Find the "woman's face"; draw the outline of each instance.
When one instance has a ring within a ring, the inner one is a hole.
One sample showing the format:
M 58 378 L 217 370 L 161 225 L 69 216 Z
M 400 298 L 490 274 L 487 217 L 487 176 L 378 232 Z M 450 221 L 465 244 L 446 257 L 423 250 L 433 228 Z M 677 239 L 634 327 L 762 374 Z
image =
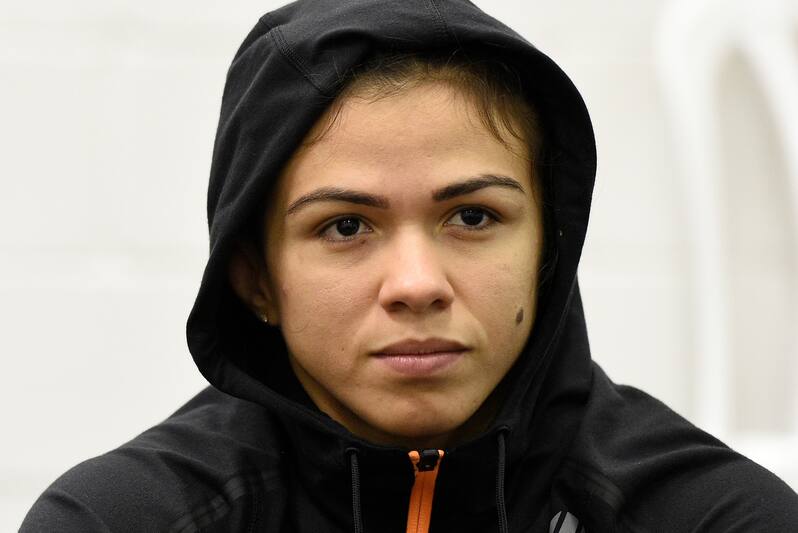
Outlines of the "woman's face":
M 520 354 L 535 317 L 536 287 L 542 236 L 541 210 L 532 189 L 531 163 L 511 153 L 480 124 L 475 106 L 443 83 L 427 83 L 372 102 L 346 98 L 335 126 L 317 143 L 296 153 L 282 172 L 266 220 L 266 270 L 259 274 L 258 300 L 271 323 L 281 327 L 295 374 L 319 408 L 357 435 L 375 442 L 416 447 L 444 446 L 483 429 L 496 406 L 486 400 Z M 397 347 L 392 355 L 379 354 L 390 344 L 443 338 L 451 343 Z M 527 153 L 520 143 L 507 134 L 519 154 Z

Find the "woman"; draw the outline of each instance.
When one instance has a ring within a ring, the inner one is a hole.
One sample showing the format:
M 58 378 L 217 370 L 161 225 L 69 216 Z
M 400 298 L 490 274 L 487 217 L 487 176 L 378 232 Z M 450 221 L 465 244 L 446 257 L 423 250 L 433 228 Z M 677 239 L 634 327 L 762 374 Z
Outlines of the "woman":
M 228 74 L 215 146 L 209 191 L 210 257 L 187 329 L 189 347 L 200 370 L 212 385 L 163 422 L 117 449 L 69 470 L 40 497 L 26 519 L 22 531 L 492 531 L 509 532 L 642 531 L 788 531 L 798 526 L 798 497 L 781 480 L 695 427 L 640 390 L 613 384 L 590 357 L 576 273 L 587 224 L 595 167 L 595 146 L 589 118 L 577 90 L 557 66 L 514 32 L 466 2 L 318 1 L 295 2 L 262 17 L 239 49 Z

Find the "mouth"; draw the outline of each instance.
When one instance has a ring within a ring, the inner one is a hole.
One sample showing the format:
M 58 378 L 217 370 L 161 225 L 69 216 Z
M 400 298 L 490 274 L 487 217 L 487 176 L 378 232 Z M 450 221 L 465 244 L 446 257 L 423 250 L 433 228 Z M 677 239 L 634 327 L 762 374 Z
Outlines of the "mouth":
M 461 343 L 452 340 L 440 338 L 432 338 L 423 340 L 407 339 L 385 346 L 371 354 L 395 371 L 408 376 L 423 377 L 437 373 L 461 359 L 470 349 Z
M 422 340 L 412 339 L 405 339 L 388 345 L 371 353 L 375 355 L 428 355 L 438 353 L 450 353 L 468 350 L 468 347 L 457 341 L 435 337 Z

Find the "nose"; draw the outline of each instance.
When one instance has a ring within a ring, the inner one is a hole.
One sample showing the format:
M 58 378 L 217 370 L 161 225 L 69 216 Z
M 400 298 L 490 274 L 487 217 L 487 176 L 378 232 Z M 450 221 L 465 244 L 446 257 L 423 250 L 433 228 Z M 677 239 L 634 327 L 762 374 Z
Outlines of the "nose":
M 418 231 L 408 229 L 394 236 L 393 241 L 386 251 L 383 281 L 379 293 L 379 302 L 389 313 L 407 309 L 415 313 L 421 313 L 431 310 L 442 310 L 451 305 L 454 295 L 454 291 L 446 275 L 446 266 L 440 250 L 435 245 L 431 238 Z

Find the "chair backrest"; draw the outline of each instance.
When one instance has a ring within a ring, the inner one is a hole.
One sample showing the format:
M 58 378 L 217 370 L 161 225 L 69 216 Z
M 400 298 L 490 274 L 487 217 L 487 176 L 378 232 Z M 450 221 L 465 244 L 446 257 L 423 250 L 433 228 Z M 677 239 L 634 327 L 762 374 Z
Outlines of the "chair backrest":
M 732 423 L 733 389 L 728 285 L 723 274 L 727 271 L 720 189 L 724 186 L 720 127 L 715 104 L 720 66 L 731 50 L 745 58 L 768 106 L 788 174 L 786 195 L 791 211 L 793 249 L 798 251 L 798 85 L 798 2 L 791 0 L 675 0 L 665 4 L 656 44 L 660 82 L 675 132 L 672 143 L 681 162 L 685 206 L 689 221 L 694 323 L 696 423 L 780 476 L 798 491 L 798 362 L 791 367 L 792 404 L 784 409 L 790 416 L 784 423 L 784 430 L 767 434 L 735 431 Z M 794 327 L 788 332 L 795 360 L 798 354 L 798 280 L 795 294 L 791 295 Z

